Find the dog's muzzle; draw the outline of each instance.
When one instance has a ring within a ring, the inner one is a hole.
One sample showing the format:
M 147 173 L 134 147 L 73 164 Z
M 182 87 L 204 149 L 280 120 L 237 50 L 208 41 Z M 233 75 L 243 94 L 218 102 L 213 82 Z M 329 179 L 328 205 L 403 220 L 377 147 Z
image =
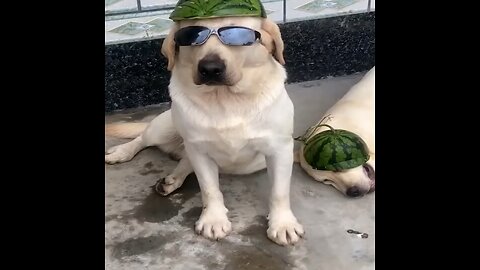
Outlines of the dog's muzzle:
M 370 181 L 370 185 L 369 189 L 361 188 L 360 188 L 356 186 L 349 187 L 346 191 L 346 195 L 350 197 L 359 197 L 365 195 L 366 193 L 370 193 L 375 191 L 375 171 L 372 166 L 368 164 L 364 164 L 363 167 L 364 172 L 368 177 Z
M 225 79 L 226 67 L 225 62 L 217 55 L 208 55 L 198 62 L 198 81 L 194 83 L 199 84 L 213 85 L 224 85 L 226 78 Z

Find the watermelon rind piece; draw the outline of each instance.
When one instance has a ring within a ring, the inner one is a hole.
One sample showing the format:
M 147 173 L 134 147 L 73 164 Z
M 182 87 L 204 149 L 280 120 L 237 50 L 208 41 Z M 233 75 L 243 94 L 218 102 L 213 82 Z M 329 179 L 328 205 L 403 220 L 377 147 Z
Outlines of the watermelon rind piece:
M 242 17 L 246 16 L 255 17 L 261 17 L 266 18 L 266 12 L 260 0 L 179 0 L 169 18 L 174 21 L 215 18 L 222 17 L 228 17 L 237 16 Z
M 303 150 L 305 161 L 314 169 L 332 171 L 342 171 L 360 166 L 366 163 L 370 158 L 367 144 L 356 134 L 346 130 L 332 128 L 332 129 L 323 131 L 307 139 Z

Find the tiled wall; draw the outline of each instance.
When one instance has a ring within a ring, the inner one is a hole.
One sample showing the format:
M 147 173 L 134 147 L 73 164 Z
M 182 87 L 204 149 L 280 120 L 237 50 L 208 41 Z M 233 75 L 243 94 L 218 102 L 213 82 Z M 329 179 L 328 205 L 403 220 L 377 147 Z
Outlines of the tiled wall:
M 325 77 L 346 75 L 369 70 L 375 63 L 375 0 L 284 0 L 261 0 L 269 17 L 279 24 L 285 44 L 285 55 L 288 78 L 287 83 L 320 79 Z M 160 52 L 161 44 L 172 22 L 168 18 L 178 0 L 105 0 L 105 112 L 156 104 L 170 101 L 168 90 L 170 73 L 166 68 L 167 62 Z
M 279 24 L 285 44 L 284 56 L 287 63 L 285 67 L 288 75 L 287 83 L 315 80 L 331 76 L 340 76 L 368 70 L 375 65 L 375 12 L 369 12 L 340 16 L 334 16 L 311 20 L 303 20 Z M 161 55 L 160 50 L 163 39 L 155 39 L 146 41 L 115 44 L 105 46 L 105 111 L 107 112 L 156 104 L 170 101 L 168 90 L 170 73 L 167 69 L 167 59 Z
M 171 23 L 168 17 L 178 0 L 105 0 L 105 45 L 130 42 L 144 40 L 157 39 L 165 36 Z M 261 0 L 267 12 L 268 17 L 279 23 L 286 22 L 313 19 L 343 15 L 353 13 L 362 13 L 371 10 L 375 10 L 375 0 Z M 285 3 L 286 9 L 283 9 Z

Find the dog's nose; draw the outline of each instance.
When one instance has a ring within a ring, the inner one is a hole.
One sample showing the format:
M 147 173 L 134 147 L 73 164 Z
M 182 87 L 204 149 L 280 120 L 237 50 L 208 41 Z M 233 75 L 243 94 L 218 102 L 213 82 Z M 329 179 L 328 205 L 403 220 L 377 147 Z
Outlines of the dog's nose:
M 210 56 L 206 57 L 199 61 L 198 67 L 198 71 L 202 82 L 206 83 L 213 82 L 222 82 L 223 80 L 226 68 L 224 61 L 217 56 Z
M 224 62 L 220 60 L 204 59 L 199 62 L 198 68 L 200 75 L 204 78 L 208 80 L 217 80 L 222 77 L 225 71 L 225 66 Z
M 352 197 L 357 197 L 361 195 L 361 192 L 359 188 L 355 186 L 348 188 L 346 192 L 347 196 Z

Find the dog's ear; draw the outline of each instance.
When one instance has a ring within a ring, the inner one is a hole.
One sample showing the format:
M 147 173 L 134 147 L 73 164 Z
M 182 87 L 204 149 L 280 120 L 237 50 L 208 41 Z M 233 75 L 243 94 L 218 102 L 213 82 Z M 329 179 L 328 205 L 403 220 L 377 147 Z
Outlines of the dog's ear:
M 267 49 L 277 60 L 280 64 L 285 65 L 285 61 L 283 55 L 284 47 L 284 43 L 282 39 L 280 30 L 277 24 L 269 19 L 263 19 L 261 34 L 261 42 Z
M 167 68 L 170 72 L 172 70 L 175 63 L 175 58 L 176 48 L 174 39 L 174 35 L 175 33 L 178 29 L 178 24 L 176 23 L 174 24 L 173 24 L 167 36 L 164 40 L 161 48 L 161 52 L 168 60 L 168 64 Z

